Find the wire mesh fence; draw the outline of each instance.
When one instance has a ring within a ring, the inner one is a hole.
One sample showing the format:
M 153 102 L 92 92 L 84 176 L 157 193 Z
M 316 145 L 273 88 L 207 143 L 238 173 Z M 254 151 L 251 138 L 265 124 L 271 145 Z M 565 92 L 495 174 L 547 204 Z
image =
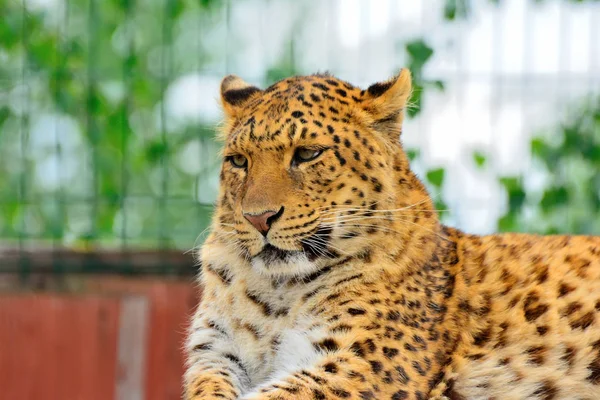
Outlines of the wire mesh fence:
M 202 242 L 218 189 L 219 146 L 212 138 L 219 119 L 218 87 L 221 76 L 233 72 L 262 87 L 288 75 L 328 70 L 362 87 L 386 78 L 405 65 L 413 71 L 416 89 L 403 140 L 413 160 L 413 166 L 427 182 L 447 223 L 479 233 L 495 230 L 600 233 L 600 126 L 598 94 L 600 90 L 600 7 L 598 1 L 470 1 L 265 0 L 0 0 L 0 232 L 2 261 L 0 272 L 20 272 L 23 277 L 36 270 L 57 272 L 194 273 L 192 256 L 182 254 Z

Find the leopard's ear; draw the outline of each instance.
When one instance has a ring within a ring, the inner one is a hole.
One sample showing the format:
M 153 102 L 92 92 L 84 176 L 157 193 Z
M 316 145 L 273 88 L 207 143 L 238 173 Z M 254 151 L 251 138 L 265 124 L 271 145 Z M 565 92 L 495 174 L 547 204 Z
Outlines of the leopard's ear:
M 221 102 L 223 109 L 227 117 L 234 118 L 239 115 L 240 110 L 242 110 L 244 106 L 256 93 L 261 92 L 260 89 L 247 83 L 240 78 L 234 75 L 229 75 L 222 79 L 220 88 Z
M 378 131 L 393 135 L 397 139 L 400 133 L 405 109 L 412 90 L 411 81 L 411 74 L 409 70 L 404 68 L 394 77 L 386 81 L 373 84 L 365 91 L 362 105 L 364 109 L 371 117 L 373 121 L 373 127 Z

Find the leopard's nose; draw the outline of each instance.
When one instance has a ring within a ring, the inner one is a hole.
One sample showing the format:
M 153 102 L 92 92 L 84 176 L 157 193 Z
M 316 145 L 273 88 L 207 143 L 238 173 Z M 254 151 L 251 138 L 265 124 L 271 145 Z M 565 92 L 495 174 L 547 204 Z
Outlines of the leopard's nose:
M 268 233 L 272 224 L 283 214 L 284 209 L 283 205 L 278 211 L 274 211 L 270 210 L 256 213 L 250 212 L 244 212 L 243 214 L 246 219 L 265 237 Z

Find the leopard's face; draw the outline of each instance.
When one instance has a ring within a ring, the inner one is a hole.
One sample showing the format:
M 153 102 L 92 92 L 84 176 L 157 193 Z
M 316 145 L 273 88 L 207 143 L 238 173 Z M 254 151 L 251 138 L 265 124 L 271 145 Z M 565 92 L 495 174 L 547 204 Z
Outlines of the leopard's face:
M 410 77 L 405 70 L 401 75 L 390 81 L 372 86 L 366 91 L 329 76 L 311 76 L 286 79 L 263 91 L 247 85 L 234 76 L 225 78 L 222 85 L 222 99 L 227 118 L 223 131 L 225 141 L 221 174 L 221 191 L 214 231 L 225 239 L 235 243 L 238 251 L 251 261 L 255 268 L 270 275 L 302 275 L 312 272 L 322 263 L 332 259 L 346 257 L 361 251 L 379 234 L 385 234 L 384 222 L 395 202 L 393 168 L 395 147 L 399 149 L 398 137 L 400 130 L 402 108 L 410 90 Z M 397 101 L 401 97 L 401 106 L 391 107 L 387 102 Z

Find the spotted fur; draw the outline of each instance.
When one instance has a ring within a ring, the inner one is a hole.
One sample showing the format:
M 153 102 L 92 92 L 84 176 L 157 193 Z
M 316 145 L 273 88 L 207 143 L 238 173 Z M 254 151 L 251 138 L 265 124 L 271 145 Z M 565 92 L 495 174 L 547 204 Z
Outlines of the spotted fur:
M 410 73 L 404 69 L 397 77 L 363 90 L 327 74 L 288 78 L 262 91 L 231 75 L 223 80 L 221 90 L 225 121 L 221 131 L 224 144 L 220 191 L 211 233 L 201 251 L 203 297 L 191 325 L 188 343 L 188 368 L 185 378 L 185 399 L 524 399 L 600 399 L 600 239 L 596 237 L 510 234 L 485 236 L 470 235 L 441 225 L 425 188 L 412 171 L 399 141 L 404 110 L 410 91 Z

